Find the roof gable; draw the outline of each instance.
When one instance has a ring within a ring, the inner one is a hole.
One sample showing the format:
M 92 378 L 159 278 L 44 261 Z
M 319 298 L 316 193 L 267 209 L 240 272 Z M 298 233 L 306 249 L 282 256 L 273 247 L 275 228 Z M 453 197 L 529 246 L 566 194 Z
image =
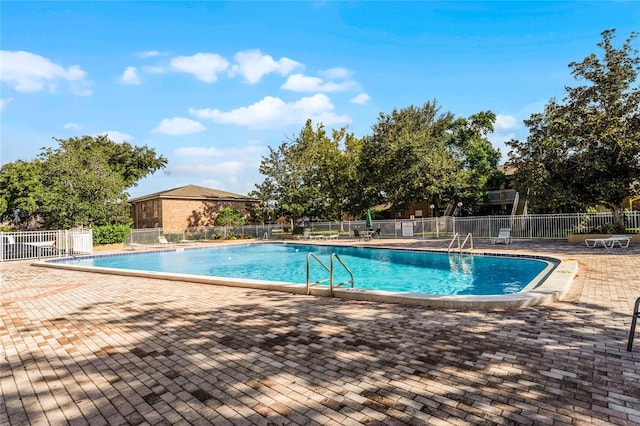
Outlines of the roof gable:
M 179 187 L 151 194 L 131 199 L 128 201 L 134 202 L 157 198 L 199 199 L 203 200 L 212 199 L 237 200 L 258 201 L 258 200 L 248 196 L 200 186 L 194 185 L 188 185 Z

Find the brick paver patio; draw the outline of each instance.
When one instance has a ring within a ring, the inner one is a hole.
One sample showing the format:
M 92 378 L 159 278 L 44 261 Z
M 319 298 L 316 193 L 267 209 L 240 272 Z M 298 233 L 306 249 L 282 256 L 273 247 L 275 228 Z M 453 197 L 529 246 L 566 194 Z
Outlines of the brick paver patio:
M 509 246 L 489 246 L 493 250 L 550 254 L 579 261 L 582 268 L 567 300 L 551 305 L 514 310 L 460 311 L 391 305 L 149 279 L 121 277 L 35 267 L 28 262 L 1 263 L 1 295 L 0 424 L 75 424 L 108 425 L 167 424 L 349 425 L 366 424 L 640 424 L 640 329 L 633 352 L 625 351 L 634 300 L 640 296 L 640 246 L 610 250 L 550 242 L 517 241 Z M 412 243 L 442 248 L 446 241 Z

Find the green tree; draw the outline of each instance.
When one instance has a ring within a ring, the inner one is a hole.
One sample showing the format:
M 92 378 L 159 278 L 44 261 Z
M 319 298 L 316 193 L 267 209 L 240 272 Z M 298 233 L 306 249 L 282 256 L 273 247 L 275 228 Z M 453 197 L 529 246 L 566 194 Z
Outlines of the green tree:
M 435 101 L 426 103 L 421 107 L 412 106 L 401 109 L 394 109 L 390 114 L 380 113 L 377 122 L 372 126 L 373 134 L 364 141 L 360 164 L 360 174 L 363 178 L 363 190 L 372 203 L 388 202 L 398 209 L 412 201 L 419 199 L 432 199 L 452 185 L 451 178 L 455 169 L 455 160 L 446 149 L 447 131 L 451 129 L 454 116 L 450 113 L 440 114 Z
M 501 156 L 500 151 L 494 148 L 487 137 L 494 130 L 493 125 L 496 118 L 495 113 L 487 111 L 474 114 L 467 118 L 457 118 L 453 124 L 449 141 L 446 148 L 452 152 L 457 161 L 457 176 L 458 186 L 454 187 L 455 193 L 448 194 L 448 198 L 462 200 L 467 209 L 472 211 L 480 207 L 483 203 L 492 180 L 497 180 L 502 172 L 498 171 L 497 166 Z
M 251 195 L 263 200 L 263 206 L 268 206 L 274 217 L 283 215 L 295 219 L 308 215 L 339 220 L 353 206 L 348 192 L 353 185 L 355 168 L 353 159 L 359 142 L 345 129 L 333 130 L 329 136 L 321 123 L 314 128 L 311 120 L 308 120 L 298 136 L 280 144 L 277 149 L 270 148 L 269 156 L 263 157 L 259 171 L 265 176 L 265 180 L 256 186 L 256 190 Z
M 106 156 L 98 154 L 95 150 L 83 149 L 78 150 L 59 149 L 55 150 L 47 150 L 41 156 L 44 165 L 41 179 L 43 187 L 47 189 L 43 194 L 39 209 L 39 215 L 43 218 L 45 227 L 66 229 L 79 226 L 104 225 L 108 223 L 122 223 L 127 221 L 129 210 L 123 191 L 125 187 L 122 177 L 110 168 Z
M 237 210 L 231 207 L 226 207 L 221 209 L 215 219 L 214 224 L 216 226 L 241 226 L 247 223 L 243 214 Z
M 483 190 L 488 178 L 497 165 L 499 154 L 485 137 L 493 130 L 494 114 L 490 112 L 479 113 L 468 118 L 455 118 L 451 112 L 441 113 L 435 100 L 420 107 L 412 106 L 398 110 L 394 109 L 391 114 L 380 113 L 377 123 L 372 126 L 373 135 L 365 138 L 359 163 L 362 190 L 371 204 L 387 202 L 400 209 L 411 201 L 427 199 L 440 208 L 454 200 L 464 200 L 467 206 L 475 204 L 484 194 Z
M 127 143 L 118 144 L 104 135 L 95 137 L 87 136 L 65 139 L 54 139 L 60 145 L 56 148 L 43 148 L 39 156 L 32 162 L 18 161 L 4 165 L 0 171 L 0 195 L 7 203 L 7 208 L 0 218 L 12 221 L 17 227 L 23 227 L 35 219 L 42 221 L 47 228 L 65 228 L 128 222 L 127 188 L 136 185 L 139 179 L 164 167 L 167 161 L 164 157 L 156 155 L 154 150 L 146 147 L 135 147 Z
M 0 199 L 2 199 L 5 206 L 4 210 L 0 214 L 0 220 L 4 222 L 6 221 L 19 228 L 28 226 L 32 221 L 38 217 L 40 207 L 44 191 L 41 179 L 42 169 L 42 165 L 40 161 L 27 162 L 19 160 L 12 163 L 8 163 L 2 166 L 0 170 Z
M 259 170 L 265 177 L 264 181 L 256 185 L 256 190 L 251 192 L 250 195 L 261 200 L 264 211 L 274 219 L 280 216 L 285 216 L 295 219 L 301 217 L 310 205 L 309 199 L 304 196 L 302 172 L 297 166 L 297 162 L 291 151 L 289 143 L 283 142 L 275 149 L 269 146 L 269 155 L 262 158 Z
M 509 164 L 517 169 L 514 179 L 514 186 L 522 192 L 530 189 L 531 205 L 541 211 L 554 211 L 570 209 L 582 210 L 588 206 L 605 205 L 614 212 L 618 223 L 622 223 L 622 203 L 625 197 L 638 195 L 640 190 L 640 87 L 636 83 L 640 69 L 640 58 L 637 50 L 630 45 L 638 33 L 633 33 L 619 49 L 614 46 L 615 30 L 607 30 L 602 33 L 603 40 L 596 45 L 603 50 L 602 55 L 591 54 L 579 62 L 569 63 L 573 77 L 579 80 L 585 80 L 588 84 L 566 88 L 567 95 L 561 103 L 552 98 L 541 113 L 533 114 L 525 123 L 531 132 L 526 141 L 511 140 L 508 144 L 511 149 Z

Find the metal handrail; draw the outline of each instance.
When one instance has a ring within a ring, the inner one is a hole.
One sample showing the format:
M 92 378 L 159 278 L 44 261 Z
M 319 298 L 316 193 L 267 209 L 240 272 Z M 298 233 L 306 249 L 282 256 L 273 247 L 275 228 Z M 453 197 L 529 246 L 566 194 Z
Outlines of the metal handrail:
M 334 286 L 337 287 L 350 283 L 352 288 L 354 287 L 354 274 L 336 253 L 332 253 L 330 259 L 330 265 L 328 268 L 326 264 L 313 253 L 308 253 L 306 257 L 306 294 L 310 295 L 310 286 L 329 281 L 330 294 L 333 296 L 333 290 Z M 310 259 L 314 260 L 329 272 L 329 278 L 310 282 Z M 350 276 L 350 279 L 339 283 L 334 283 L 333 279 L 334 263 L 334 258 L 340 263 Z
M 328 281 L 331 281 L 332 279 L 331 269 L 324 264 L 319 258 L 312 253 L 308 253 L 306 257 L 306 294 L 309 295 L 310 293 L 310 285 L 313 284 L 317 284 Z M 330 277 L 326 279 L 316 281 L 312 283 L 309 282 L 310 274 L 310 259 L 313 259 L 330 273 Z
M 464 247 L 468 240 L 470 240 L 470 249 L 473 250 L 474 248 L 473 240 L 473 236 L 472 233 L 468 233 L 461 245 L 460 250 L 461 251 Z
M 448 252 L 450 253 L 451 252 L 451 248 L 456 240 L 458 244 L 458 246 L 457 251 L 462 254 L 462 250 L 468 241 L 470 241 L 470 249 L 474 250 L 473 237 L 472 233 L 468 233 L 462 243 L 460 241 L 460 235 L 459 233 L 455 233 L 448 247 Z
M 351 287 L 354 288 L 354 275 L 350 269 L 342 260 L 336 253 L 332 253 L 330 260 L 330 292 L 333 297 L 333 287 L 335 286 L 339 287 L 345 284 L 351 283 Z M 350 276 L 350 280 L 345 281 L 338 283 L 333 283 L 333 272 L 334 258 L 340 263 Z
M 448 252 L 450 252 L 452 246 L 457 239 L 458 242 L 458 248 L 460 248 L 460 237 L 459 233 L 455 233 L 448 247 Z
M 627 351 L 631 352 L 635 333 L 637 318 L 640 317 L 640 298 L 638 298 L 635 302 L 629 336 L 628 340 Z

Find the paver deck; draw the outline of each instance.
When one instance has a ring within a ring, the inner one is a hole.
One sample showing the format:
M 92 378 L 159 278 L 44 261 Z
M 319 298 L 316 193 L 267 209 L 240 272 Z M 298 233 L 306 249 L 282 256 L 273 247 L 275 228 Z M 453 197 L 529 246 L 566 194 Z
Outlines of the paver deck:
M 308 425 L 409 424 L 459 425 L 470 424 L 640 424 L 640 329 L 633 352 L 626 351 L 633 302 L 640 296 L 640 246 L 633 245 L 626 249 L 594 249 L 558 242 L 517 241 L 505 247 L 476 242 L 477 247 L 503 252 L 526 252 L 579 260 L 582 269 L 566 300 L 552 305 L 515 309 L 457 311 L 333 299 L 256 290 L 38 268 L 25 261 L 1 263 L 0 353 L 0 424 L 92 424 Z M 443 248 L 446 241 L 383 242 Z

